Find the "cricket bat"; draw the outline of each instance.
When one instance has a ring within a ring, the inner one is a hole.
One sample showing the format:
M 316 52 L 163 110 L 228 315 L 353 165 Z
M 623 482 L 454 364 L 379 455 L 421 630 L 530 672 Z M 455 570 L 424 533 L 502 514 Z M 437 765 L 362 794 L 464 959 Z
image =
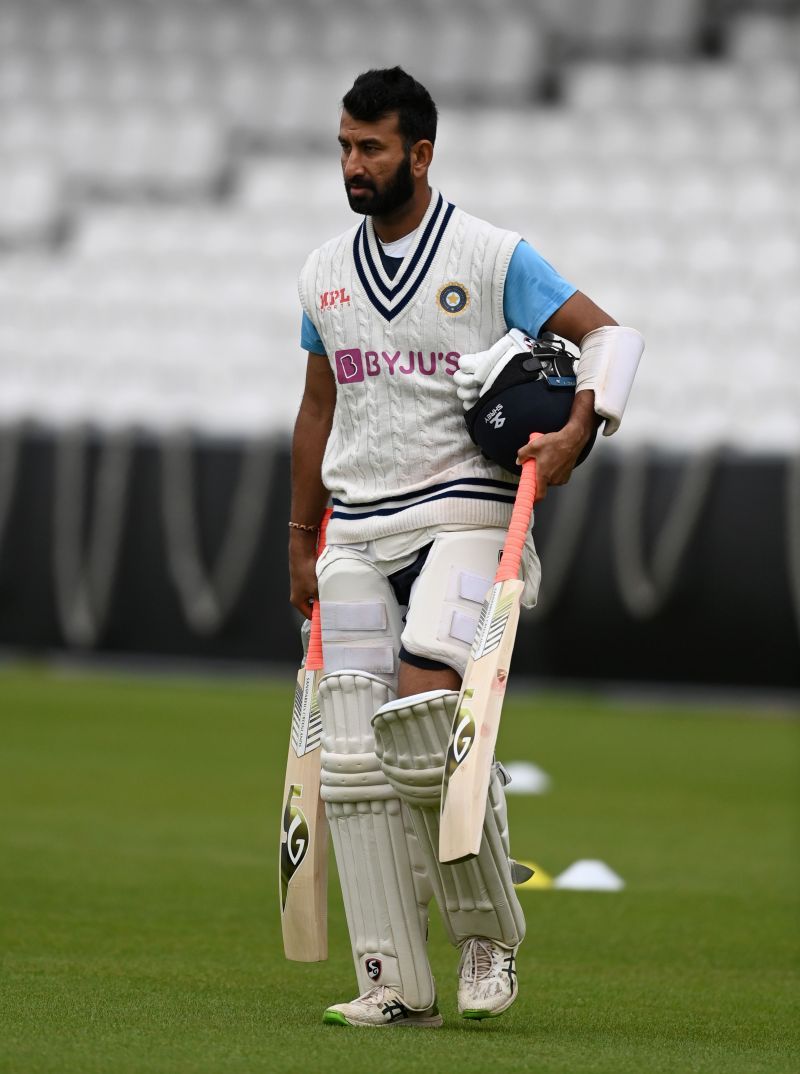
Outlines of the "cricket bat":
M 327 926 L 327 891 L 328 831 L 324 805 L 320 795 L 320 759 L 322 724 L 317 694 L 318 683 L 323 673 L 323 660 L 319 600 L 313 602 L 310 637 L 305 662 L 298 672 L 294 701 L 284 790 L 279 859 L 279 896 L 285 957 L 292 961 L 310 962 L 327 960 L 328 955 Z M 317 551 L 319 556 L 324 548 L 326 527 L 331 513 L 327 510 L 321 523 Z
M 530 526 L 536 491 L 536 462 L 532 459 L 524 463 L 510 523 L 494 582 L 483 604 L 460 692 L 445 761 L 441 804 L 439 858 L 442 863 L 455 863 L 477 855 L 480 848 L 490 777 L 504 696 L 519 618 L 520 599 L 524 583 L 518 578 L 523 548 Z M 533 433 L 531 441 L 542 435 Z

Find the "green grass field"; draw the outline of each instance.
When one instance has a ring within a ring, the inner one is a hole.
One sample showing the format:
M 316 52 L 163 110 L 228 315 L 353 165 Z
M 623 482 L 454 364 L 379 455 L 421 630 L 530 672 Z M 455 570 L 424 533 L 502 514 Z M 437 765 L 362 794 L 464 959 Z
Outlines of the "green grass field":
M 320 1025 L 325 1005 L 355 995 L 354 979 L 335 878 L 331 884 L 331 958 L 326 964 L 302 965 L 283 961 L 276 905 L 276 844 L 293 682 L 74 675 L 26 669 L 0 670 L 0 1070 L 5 1074 L 248 1072 L 487 1072 L 791 1074 L 800 1068 L 798 1022 L 798 722 L 746 712 L 635 705 L 558 694 L 510 695 L 501 732 L 500 757 L 535 760 L 554 777 L 549 796 L 510 798 L 513 852 L 556 874 L 578 858 L 602 858 L 625 878 L 624 893 L 523 892 L 529 936 L 519 955 L 521 998 L 504 1018 L 481 1024 L 461 1021 L 455 1008 L 455 957 L 434 914 L 430 948 L 446 1027 L 437 1031 L 366 1031 Z

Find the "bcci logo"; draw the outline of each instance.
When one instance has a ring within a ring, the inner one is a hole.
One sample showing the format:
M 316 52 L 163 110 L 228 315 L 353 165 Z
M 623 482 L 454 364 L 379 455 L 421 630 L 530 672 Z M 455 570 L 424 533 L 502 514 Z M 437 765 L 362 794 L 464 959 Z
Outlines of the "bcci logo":
M 449 315 L 454 315 L 462 313 L 467 307 L 470 301 L 468 290 L 459 283 L 452 282 L 443 286 L 438 293 L 438 302 L 442 310 Z
M 280 851 L 281 885 L 281 905 L 284 910 L 290 882 L 306 856 L 309 844 L 309 836 L 308 823 L 299 805 L 293 804 L 293 799 L 302 797 L 302 785 L 294 784 L 290 786 L 284 811 L 282 827 L 282 839 Z

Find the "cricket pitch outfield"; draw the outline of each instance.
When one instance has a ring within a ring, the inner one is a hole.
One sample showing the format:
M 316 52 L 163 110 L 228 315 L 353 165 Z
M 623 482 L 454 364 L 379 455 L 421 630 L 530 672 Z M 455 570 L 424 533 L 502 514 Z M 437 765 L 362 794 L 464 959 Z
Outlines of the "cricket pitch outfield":
M 0 918 L 3 957 L 0 978 L 0 1074 L 258 1074 L 262 1072 L 540 1072 L 544 1074 L 789 1074 L 798 1055 L 798 1036 L 798 762 L 800 725 L 785 714 L 624 703 L 558 693 L 508 694 L 498 746 L 502 760 L 532 759 L 554 778 L 549 795 L 509 798 L 513 854 L 555 874 L 579 858 L 601 858 L 626 880 L 621 893 L 524 891 L 529 935 L 519 954 L 520 998 L 509 1014 L 488 1025 L 461 1021 L 455 1009 L 455 959 L 433 910 L 431 951 L 445 1027 L 435 1031 L 360 1031 L 320 1025 L 325 1005 L 354 996 L 354 981 L 334 870 L 330 887 L 330 961 L 307 965 L 284 961 L 276 901 L 276 834 L 294 680 L 201 679 L 85 674 L 7 667 L 0 671 Z

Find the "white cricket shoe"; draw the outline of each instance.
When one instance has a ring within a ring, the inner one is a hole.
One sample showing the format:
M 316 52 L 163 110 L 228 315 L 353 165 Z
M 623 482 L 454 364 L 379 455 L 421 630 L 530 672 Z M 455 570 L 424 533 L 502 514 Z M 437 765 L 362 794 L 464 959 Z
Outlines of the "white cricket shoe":
M 459 967 L 458 1007 L 462 1017 L 469 1019 L 480 1019 L 498 1016 L 508 1009 L 518 996 L 515 963 L 517 949 L 505 948 L 487 938 L 475 937 L 466 941 L 463 947 Z
M 328 1008 L 323 1015 L 323 1023 L 338 1025 L 376 1027 L 397 1026 L 426 1027 L 441 1027 L 443 1021 L 435 1001 L 431 1007 L 423 1011 L 412 1010 L 405 1005 L 400 995 L 394 988 L 387 986 L 376 986 L 349 1003 L 336 1004 Z

